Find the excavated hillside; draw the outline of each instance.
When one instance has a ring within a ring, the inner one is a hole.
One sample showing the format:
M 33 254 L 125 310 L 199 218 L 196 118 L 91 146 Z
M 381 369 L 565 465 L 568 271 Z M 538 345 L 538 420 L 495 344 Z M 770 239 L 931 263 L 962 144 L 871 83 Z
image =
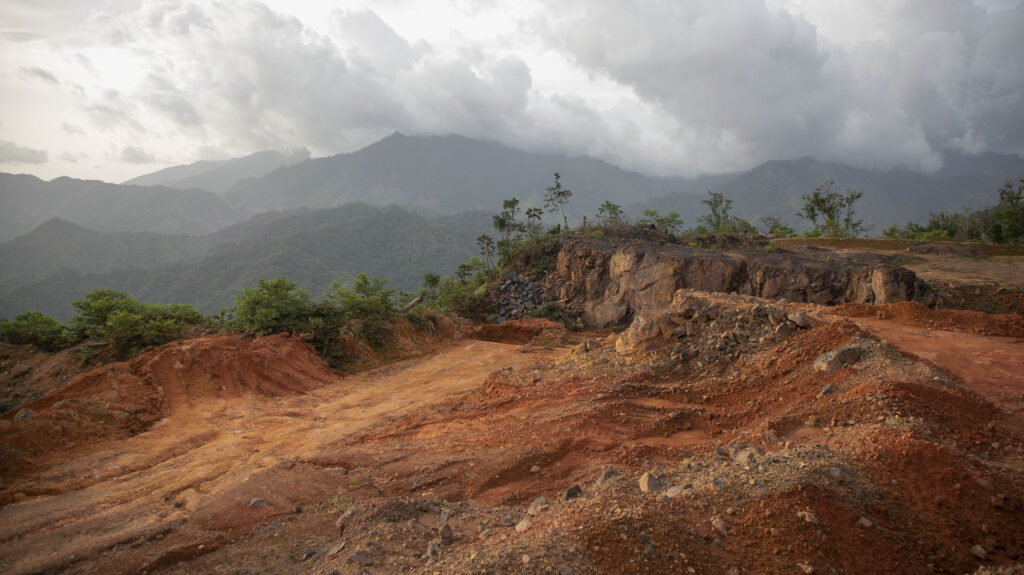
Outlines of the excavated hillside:
M 397 338 L 405 359 L 346 376 L 335 375 L 300 339 L 283 335 L 254 339 L 222 334 L 167 344 L 129 361 L 97 367 L 0 420 L 5 453 L 0 500 L 0 571 L 7 573 L 560 573 L 1024 573 L 1024 317 L 932 308 L 930 285 L 883 253 L 797 253 L 582 240 L 566 244 L 555 271 L 542 281 L 548 294 L 591 327 L 623 326 L 576 334 L 544 319 L 531 319 Z

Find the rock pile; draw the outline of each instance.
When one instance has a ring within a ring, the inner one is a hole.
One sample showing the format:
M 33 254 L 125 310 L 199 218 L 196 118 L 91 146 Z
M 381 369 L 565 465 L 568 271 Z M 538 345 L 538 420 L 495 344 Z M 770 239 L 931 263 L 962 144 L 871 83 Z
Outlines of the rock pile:
M 513 272 L 500 281 L 498 285 L 498 293 L 495 299 L 495 308 L 498 323 L 521 317 L 530 310 L 542 304 L 545 300 L 544 290 L 540 284 Z

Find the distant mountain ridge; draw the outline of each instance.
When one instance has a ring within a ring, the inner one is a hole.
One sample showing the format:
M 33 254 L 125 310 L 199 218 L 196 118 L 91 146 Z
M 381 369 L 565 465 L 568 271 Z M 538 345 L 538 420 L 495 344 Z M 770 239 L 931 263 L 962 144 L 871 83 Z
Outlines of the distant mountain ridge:
M 225 193 L 243 180 L 262 177 L 279 168 L 290 166 L 309 159 L 311 155 L 307 149 L 286 152 L 274 151 L 261 151 L 243 157 L 217 161 L 200 161 L 185 165 L 175 166 L 134 178 L 123 183 L 125 185 L 154 186 L 164 186 L 182 190 L 199 189 L 221 194 Z
M 143 301 L 155 303 L 185 302 L 211 314 L 233 305 L 232 298 L 245 286 L 255 286 L 258 281 L 284 275 L 318 297 L 334 279 L 348 284 L 360 271 L 389 279 L 388 287 L 404 290 L 417 289 L 426 273 L 449 274 L 478 251 L 475 238 L 490 227 L 491 214 L 483 211 L 430 218 L 396 206 L 382 207 L 357 204 L 334 208 L 263 214 L 205 237 L 197 237 L 136 233 L 98 233 L 61 220 L 50 221 L 24 236 L 0 246 L 0 316 L 9 318 L 24 311 L 36 310 L 66 321 L 73 313 L 69 303 L 92 289 L 109 288 L 126 292 Z
M 685 189 L 699 189 L 699 185 L 680 178 L 654 178 L 626 171 L 594 158 L 569 158 L 561 155 L 530 153 L 489 141 L 475 140 L 459 136 L 407 136 L 397 133 L 356 152 L 309 160 L 277 170 L 263 177 L 241 182 L 224 196 L 239 206 L 258 211 L 288 209 L 299 207 L 322 208 L 361 200 L 376 205 L 393 204 L 426 208 L 442 213 L 453 213 L 474 209 L 498 210 L 503 199 L 517 197 L 524 207 L 543 205 L 544 190 L 553 183 L 553 173 L 559 172 L 565 185 L 575 192 L 569 209 L 581 215 L 592 214 L 604 199 L 618 198 L 619 203 L 626 203 Z
M 234 205 L 211 192 L 203 190 L 179 190 L 165 187 L 129 186 L 61 177 L 47 182 L 33 176 L 0 173 L 0 241 L 5 241 L 27 232 L 51 218 L 59 218 L 97 231 L 110 232 L 144 231 L 177 234 L 207 234 L 250 217 L 252 212 Z

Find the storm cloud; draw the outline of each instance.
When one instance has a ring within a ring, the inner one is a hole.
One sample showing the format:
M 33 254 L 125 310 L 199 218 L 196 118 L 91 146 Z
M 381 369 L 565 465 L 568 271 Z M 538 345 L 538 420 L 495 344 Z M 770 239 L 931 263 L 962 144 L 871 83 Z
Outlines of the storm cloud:
M 1024 3 L 957 0 L 742 0 L 646 1 L 595 0 L 586 4 L 532 0 L 510 17 L 497 5 L 442 4 L 447 15 L 461 15 L 461 31 L 427 33 L 457 26 L 447 22 L 418 27 L 403 18 L 404 3 L 355 2 L 312 19 L 299 2 L 290 14 L 288 3 L 245 1 L 191 3 L 138 0 L 117 2 L 116 10 L 79 12 L 86 23 L 58 43 L 64 68 L 39 60 L 18 65 L 23 79 L 66 89 L 78 108 L 59 125 L 82 127 L 81 141 L 100 137 L 109 157 L 128 162 L 141 158 L 124 150 L 153 150 L 145 156 L 184 162 L 212 155 L 239 155 L 262 149 L 308 147 L 316 156 L 352 151 L 395 131 L 487 138 L 537 151 L 592 155 L 627 168 L 653 174 L 689 175 L 744 170 L 767 160 L 809 156 L 877 168 L 904 167 L 927 171 L 940 167 L 944 151 L 1024 153 L 1024 34 Z M 30 11 L 35 23 L 48 11 L 46 3 Z

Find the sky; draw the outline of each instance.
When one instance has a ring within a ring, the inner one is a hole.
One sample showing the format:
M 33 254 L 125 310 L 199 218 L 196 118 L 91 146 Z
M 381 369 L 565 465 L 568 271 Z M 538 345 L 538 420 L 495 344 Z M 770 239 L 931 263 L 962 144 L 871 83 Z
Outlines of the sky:
M 0 5 L 0 172 L 30 173 L 46 179 L 64 176 L 118 182 L 172 165 L 242 156 L 259 150 L 307 148 L 315 157 L 355 151 L 396 131 L 408 134 L 454 134 L 491 140 L 532 151 L 592 156 L 646 175 L 690 176 L 743 171 L 766 161 L 808 156 L 875 169 L 938 170 L 944 151 L 1024 153 L 1024 0 L 657 0 L 630 2 L 607 0 L 444 0 L 260 1 L 80 0 L 4 0 Z

